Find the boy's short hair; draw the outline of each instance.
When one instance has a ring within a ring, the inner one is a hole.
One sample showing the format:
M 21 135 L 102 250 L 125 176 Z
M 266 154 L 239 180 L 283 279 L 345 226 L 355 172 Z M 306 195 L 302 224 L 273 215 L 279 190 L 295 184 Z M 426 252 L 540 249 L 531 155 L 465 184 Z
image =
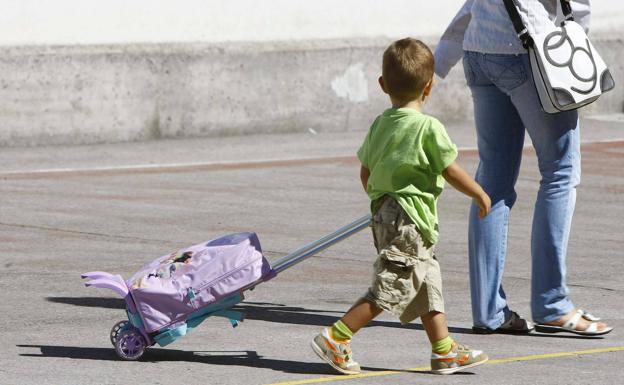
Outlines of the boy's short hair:
M 434 75 L 434 57 L 430 49 L 422 41 L 411 38 L 404 38 L 393 43 L 386 49 L 383 56 L 382 75 L 386 90 L 390 95 L 403 100 L 412 100 L 418 98 L 422 93 L 426 85 Z

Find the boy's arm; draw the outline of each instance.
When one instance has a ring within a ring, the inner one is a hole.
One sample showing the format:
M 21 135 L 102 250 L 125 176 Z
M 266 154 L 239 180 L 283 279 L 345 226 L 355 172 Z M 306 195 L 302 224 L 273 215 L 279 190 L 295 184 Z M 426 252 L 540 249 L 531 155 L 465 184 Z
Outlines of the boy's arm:
M 455 162 L 454 162 L 444 170 L 442 174 L 446 181 L 459 191 L 473 198 L 478 206 L 479 208 L 479 216 L 482 218 L 489 214 L 491 207 L 491 201 L 489 197 L 478 183 L 473 178 L 468 175 L 464 169 Z
M 367 192 L 367 188 L 368 180 L 370 176 L 370 170 L 364 166 L 362 164 L 360 171 L 360 178 L 365 192 Z

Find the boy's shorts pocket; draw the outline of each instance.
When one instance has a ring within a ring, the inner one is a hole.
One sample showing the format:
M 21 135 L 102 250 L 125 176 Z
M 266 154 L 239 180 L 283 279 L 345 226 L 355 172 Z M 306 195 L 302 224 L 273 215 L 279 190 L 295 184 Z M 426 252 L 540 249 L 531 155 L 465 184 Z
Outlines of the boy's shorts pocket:
M 398 224 L 402 210 L 399 204 L 393 199 L 386 195 L 381 203 L 379 208 L 372 218 L 372 228 L 374 244 L 378 252 L 391 242 L 396 237 Z
M 383 197 L 379 208 L 373 217 L 373 222 L 390 226 L 396 227 L 401 213 L 402 209 L 396 200 L 388 196 Z
M 414 283 L 414 275 L 415 271 L 413 261 L 409 258 L 398 253 L 387 250 L 383 250 L 380 254 L 375 264 L 374 271 L 374 278 L 371 290 L 375 297 L 389 306 L 383 306 L 386 310 L 394 312 L 393 306 L 404 306 L 415 294 L 416 290 Z

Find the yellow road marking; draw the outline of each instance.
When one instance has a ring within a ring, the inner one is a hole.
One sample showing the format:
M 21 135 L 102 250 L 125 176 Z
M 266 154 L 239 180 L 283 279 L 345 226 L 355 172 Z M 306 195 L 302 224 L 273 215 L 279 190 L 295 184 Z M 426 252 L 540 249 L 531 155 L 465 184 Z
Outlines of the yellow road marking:
M 430 370 L 430 367 L 418 367 L 416 368 L 411 368 L 398 371 L 386 371 L 370 372 L 353 375 L 340 375 L 309 379 L 291 381 L 268 384 L 265 385 L 299 385 L 320 383 L 351 380 L 362 378 L 369 378 L 385 376 L 410 372 L 421 372 Z M 561 352 L 523 356 L 489 360 L 486 364 L 493 365 L 516 362 L 530 361 L 575 356 L 624 351 L 624 346 L 614 347 L 604 348 L 583 350 L 567 352 Z

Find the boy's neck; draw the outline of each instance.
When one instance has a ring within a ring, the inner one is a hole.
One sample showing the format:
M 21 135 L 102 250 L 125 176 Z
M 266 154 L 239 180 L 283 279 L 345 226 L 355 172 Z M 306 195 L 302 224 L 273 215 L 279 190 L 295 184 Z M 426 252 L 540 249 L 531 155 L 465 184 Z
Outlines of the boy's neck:
M 420 98 L 415 100 L 405 101 L 398 100 L 392 97 L 390 97 L 392 103 L 392 107 L 395 108 L 409 108 L 421 112 L 424 104 L 424 100 Z

